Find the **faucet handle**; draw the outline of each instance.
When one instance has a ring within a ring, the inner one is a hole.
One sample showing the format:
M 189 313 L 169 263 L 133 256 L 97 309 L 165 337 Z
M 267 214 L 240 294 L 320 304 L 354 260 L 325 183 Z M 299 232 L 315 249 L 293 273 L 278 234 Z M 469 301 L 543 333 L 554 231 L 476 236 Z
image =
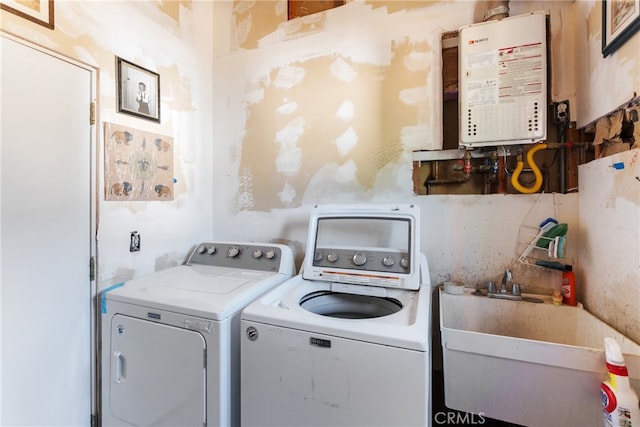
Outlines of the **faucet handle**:
M 494 281 L 489 281 L 486 283 L 487 287 L 487 292 L 490 293 L 497 293 L 496 284 Z
M 520 296 L 521 294 L 521 288 L 520 284 L 516 283 L 513 283 L 512 288 L 512 295 L 516 296 Z

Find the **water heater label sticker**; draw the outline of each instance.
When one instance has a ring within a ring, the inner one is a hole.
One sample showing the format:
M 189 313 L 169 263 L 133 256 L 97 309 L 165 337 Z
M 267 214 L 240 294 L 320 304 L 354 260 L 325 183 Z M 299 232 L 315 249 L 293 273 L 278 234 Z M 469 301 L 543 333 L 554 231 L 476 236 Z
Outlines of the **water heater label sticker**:
M 473 107 L 485 105 L 494 105 L 498 103 L 499 99 L 498 87 L 499 87 L 498 79 L 483 79 L 481 80 L 472 80 L 467 83 L 468 105 L 469 107 Z
M 543 67 L 543 54 L 542 43 L 531 44 L 500 49 L 499 54 L 500 59 L 498 68 L 500 80 L 500 102 L 510 102 L 515 97 L 522 97 L 534 94 L 540 94 L 542 90 L 544 74 L 546 71 Z
M 467 62 L 467 69 L 469 70 L 485 68 L 495 68 L 498 62 L 498 55 L 496 50 L 485 51 L 476 53 L 472 53 L 466 56 Z

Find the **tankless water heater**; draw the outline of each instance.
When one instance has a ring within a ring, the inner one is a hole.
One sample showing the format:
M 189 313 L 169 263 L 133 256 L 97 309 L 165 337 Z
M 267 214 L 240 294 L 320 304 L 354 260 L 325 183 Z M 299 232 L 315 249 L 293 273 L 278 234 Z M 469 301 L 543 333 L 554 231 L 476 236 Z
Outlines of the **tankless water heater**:
M 459 120 L 460 145 L 469 148 L 488 146 L 535 143 L 546 139 L 547 119 L 547 37 L 545 12 L 536 12 L 505 18 L 499 21 L 490 21 L 461 27 L 459 33 Z

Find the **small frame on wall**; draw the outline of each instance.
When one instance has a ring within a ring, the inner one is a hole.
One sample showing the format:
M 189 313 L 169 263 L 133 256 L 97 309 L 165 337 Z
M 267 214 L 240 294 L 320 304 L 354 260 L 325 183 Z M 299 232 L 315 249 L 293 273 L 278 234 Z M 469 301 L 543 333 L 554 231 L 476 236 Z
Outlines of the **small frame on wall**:
M 157 122 L 160 122 L 160 76 L 156 73 L 136 65 L 117 56 L 117 98 L 118 112 L 124 113 L 132 115 Z
M 44 26 L 50 29 L 54 30 L 54 0 L 0 0 L 0 9 L 7 11 L 33 22 Z
M 602 56 L 606 57 L 617 50 L 640 29 L 640 0 L 602 0 Z

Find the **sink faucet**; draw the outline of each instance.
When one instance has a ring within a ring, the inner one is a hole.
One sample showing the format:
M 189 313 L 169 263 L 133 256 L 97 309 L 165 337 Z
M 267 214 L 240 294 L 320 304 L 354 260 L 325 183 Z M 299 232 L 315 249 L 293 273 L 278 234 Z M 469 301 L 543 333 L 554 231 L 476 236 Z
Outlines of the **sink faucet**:
M 513 274 L 510 269 L 506 269 L 501 282 L 501 286 L 499 291 L 496 290 L 496 285 L 494 281 L 487 282 L 487 291 L 486 295 L 490 298 L 495 298 L 519 301 L 523 299 L 521 295 L 521 284 L 512 283 L 512 291 L 508 292 L 506 283 L 513 280 Z
M 500 293 L 507 293 L 507 282 L 513 280 L 513 275 L 511 270 L 510 269 L 506 269 L 503 275 L 501 283 Z

